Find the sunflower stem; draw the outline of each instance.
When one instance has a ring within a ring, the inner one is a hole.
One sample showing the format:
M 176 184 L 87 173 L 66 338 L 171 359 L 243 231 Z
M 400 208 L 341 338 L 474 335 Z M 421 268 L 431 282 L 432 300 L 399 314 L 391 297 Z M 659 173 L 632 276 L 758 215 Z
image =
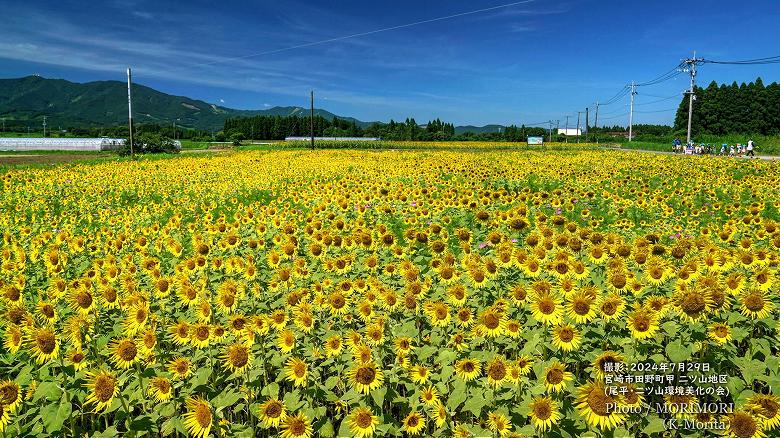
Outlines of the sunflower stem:
M 143 399 L 142 397 L 141 405 L 143 412 L 146 413 L 146 409 L 145 400 L 147 393 L 145 388 L 144 381 L 140 365 L 137 361 L 136 364 L 136 369 L 139 381 L 139 385 L 141 389 Z

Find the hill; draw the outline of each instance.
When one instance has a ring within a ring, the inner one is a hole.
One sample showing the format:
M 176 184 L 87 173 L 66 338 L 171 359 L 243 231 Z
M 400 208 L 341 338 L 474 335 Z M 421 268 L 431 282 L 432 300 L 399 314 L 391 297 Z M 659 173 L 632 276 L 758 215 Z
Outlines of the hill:
M 49 126 L 74 127 L 88 127 L 122 125 L 127 123 L 127 108 L 126 83 L 118 81 L 99 81 L 84 83 L 76 83 L 61 79 L 50 79 L 36 76 L 11 79 L 0 79 L 0 117 L 4 117 L 9 127 L 31 124 L 40 125 L 45 114 Z M 133 110 L 136 123 L 172 124 L 175 120 L 177 125 L 204 130 L 221 130 L 227 118 L 262 115 L 274 116 L 309 115 L 309 109 L 300 107 L 274 107 L 263 110 L 237 110 L 182 96 L 170 95 L 140 84 L 133 84 Z M 334 117 L 356 122 L 363 128 L 369 124 L 352 118 L 337 116 L 327 110 L 315 109 L 315 114 L 330 119 Z

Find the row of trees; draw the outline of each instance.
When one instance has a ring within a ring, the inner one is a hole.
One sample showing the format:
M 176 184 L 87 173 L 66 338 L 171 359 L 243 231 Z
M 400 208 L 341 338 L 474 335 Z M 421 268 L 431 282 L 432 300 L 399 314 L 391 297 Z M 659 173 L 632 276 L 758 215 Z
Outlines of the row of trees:
M 418 124 L 414 118 L 408 118 L 401 123 L 391 119 L 389 123 L 374 123 L 362 129 L 355 121 L 336 118 L 330 120 L 317 115 L 313 119 L 314 136 L 337 137 L 377 137 L 388 140 L 401 141 L 464 141 L 479 140 L 502 141 L 526 141 L 528 136 L 540 136 L 548 134 L 546 129 L 541 127 L 509 126 L 499 132 L 482 133 L 464 132 L 456 135 L 454 124 L 435 119 L 424 125 Z M 310 117 L 288 116 L 256 116 L 227 119 L 221 136 L 227 139 L 262 139 L 277 140 L 292 136 L 309 136 L 311 132 L 311 121 Z
M 692 124 L 692 130 L 696 135 L 707 134 L 715 135 L 744 134 L 780 135 L 780 84 L 774 82 L 766 87 L 760 77 L 754 82 L 738 84 L 734 82 L 730 85 L 723 84 L 719 85 L 713 80 L 706 88 L 696 87 Z M 689 99 L 687 96 L 682 99 L 677 111 L 675 121 L 675 130 L 687 130 Z

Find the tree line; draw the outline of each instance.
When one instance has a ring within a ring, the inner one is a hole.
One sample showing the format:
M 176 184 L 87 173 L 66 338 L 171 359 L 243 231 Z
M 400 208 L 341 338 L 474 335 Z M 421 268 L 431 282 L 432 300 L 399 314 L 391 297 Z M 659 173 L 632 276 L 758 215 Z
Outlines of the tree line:
M 780 84 L 773 82 L 766 87 L 760 77 L 753 82 L 737 84 L 736 81 L 729 85 L 712 82 L 705 88 L 695 87 L 695 97 L 692 121 L 692 132 L 697 136 L 702 134 L 719 135 L 739 134 L 748 135 L 780 135 Z M 675 131 L 687 131 L 689 100 L 686 95 L 680 103 L 676 114 L 674 126 Z
M 376 122 L 363 128 L 354 121 L 337 118 L 329 119 L 316 115 L 313 119 L 313 132 L 315 136 L 334 137 L 375 137 L 395 141 L 468 141 L 477 140 L 500 141 L 526 141 L 528 136 L 541 136 L 547 133 L 546 128 L 511 125 L 500 132 L 481 133 L 465 132 L 457 134 L 453 123 L 445 122 L 437 118 L 421 126 L 413 117 L 402 121 L 391 120 L 387 123 Z M 311 118 L 296 116 L 260 116 L 231 118 L 224 122 L 223 137 L 230 139 L 258 139 L 279 140 L 292 136 L 311 136 Z

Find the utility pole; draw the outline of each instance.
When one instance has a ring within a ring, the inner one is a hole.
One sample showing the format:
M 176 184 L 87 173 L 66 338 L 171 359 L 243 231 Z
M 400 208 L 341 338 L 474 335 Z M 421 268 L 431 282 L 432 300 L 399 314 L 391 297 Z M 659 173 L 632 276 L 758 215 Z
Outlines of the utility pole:
M 129 138 L 131 157 L 134 158 L 133 132 L 132 110 L 131 89 L 131 70 L 128 66 L 127 71 L 127 82 L 128 104 L 128 112 L 129 134 Z
M 3 132 L 5 132 L 5 117 L 3 117 L 2 120 L 3 128 Z
M 695 85 L 696 68 L 697 64 L 703 62 L 703 58 L 696 58 L 696 53 L 694 50 L 694 55 L 692 59 L 686 59 L 683 61 L 688 67 L 687 69 L 690 75 L 690 87 L 688 91 L 689 97 L 688 123 L 687 126 L 687 144 L 691 144 L 691 129 L 692 123 L 693 101 L 697 99 L 694 93 Z
M 595 115 L 594 125 L 597 129 L 598 127 L 598 117 L 599 103 L 597 100 L 596 104 Z
M 549 120 L 549 142 L 552 142 L 552 120 Z
M 310 103 L 311 101 L 310 112 L 310 124 L 311 146 L 312 151 L 314 148 L 314 119 L 313 121 L 314 115 L 314 93 L 312 89 L 311 94 L 311 98 Z
M 631 86 L 630 108 L 629 121 L 629 136 L 628 141 L 630 142 L 632 141 L 633 115 L 634 101 L 634 97 L 637 93 L 636 90 L 636 86 L 634 81 L 632 81 Z
M 585 127 L 586 139 L 586 143 L 588 142 L 589 126 L 589 107 L 586 107 L 585 112 Z
M 579 145 L 580 141 L 581 132 L 580 129 L 580 116 L 582 112 L 578 110 L 577 115 L 577 126 L 576 130 L 577 134 L 577 142 Z
M 43 137 L 46 138 L 46 117 L 44 114 L 43 119 Z
M 568 129 L 569 123 L 568 125 L 569 117 L 571 116 L 567 115 L 566 118 L 565 131 L 566 129 L 566 143 L 568 143 L 568 136 L 569 134 Z

